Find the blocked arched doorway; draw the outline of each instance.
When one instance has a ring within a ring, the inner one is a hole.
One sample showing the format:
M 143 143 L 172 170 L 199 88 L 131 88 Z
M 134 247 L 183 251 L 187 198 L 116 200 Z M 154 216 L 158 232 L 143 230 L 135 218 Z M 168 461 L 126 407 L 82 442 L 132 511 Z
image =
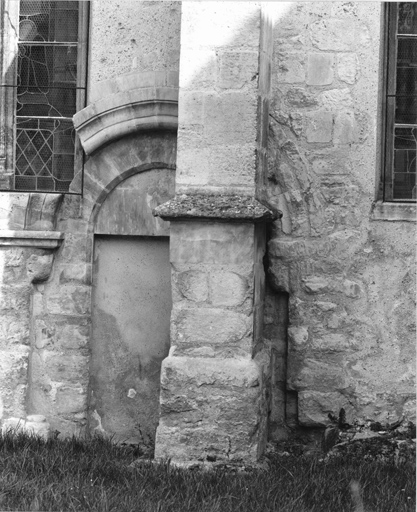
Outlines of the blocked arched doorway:
M 98 431 L 114 436 L 115 440 L 136 443 L 147 443 L 153 439 L 158 420 L 160 367 L 169 350 L 169 325 L 171 305 L 171 295 L 169 253 L 169 224 L 152 216 L 152 208 L 168 200 L 174 193 L 174 172 L 167 168 L 159 168 L 137 173 L 123 181 L 108 195 L 101 206 L 94 223 L 93 292 L 92 305 L 92 328 L 88 419 L 90 432 Z

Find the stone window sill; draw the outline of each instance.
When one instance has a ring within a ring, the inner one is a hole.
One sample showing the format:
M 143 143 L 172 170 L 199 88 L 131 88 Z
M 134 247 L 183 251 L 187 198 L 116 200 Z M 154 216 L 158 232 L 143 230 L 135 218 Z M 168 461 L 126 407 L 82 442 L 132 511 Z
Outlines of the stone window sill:
M 376 221 L 392 221 L 415 222 L 417 221 L 417 203 L 390 203 L 378 201 L 372 205 L 370 219 Z

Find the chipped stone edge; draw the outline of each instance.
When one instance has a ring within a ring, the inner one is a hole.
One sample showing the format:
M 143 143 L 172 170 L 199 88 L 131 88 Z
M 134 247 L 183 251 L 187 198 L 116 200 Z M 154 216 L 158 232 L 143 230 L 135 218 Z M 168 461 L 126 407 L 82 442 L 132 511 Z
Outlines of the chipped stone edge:
M 155 207 L 152 211 L 153 215 L 169 221 L 176 220 L 195 220 L 208 221 L 213 220 L 227 222 L 271 222 L 282 217 L 282 213 L 279 210 L 273 211 L 261 203 L 253 197 L 249 196 L 228 195 L 182 194 L 161 205 Z
M 16 230 L 18 231 L 10 230 L 0 230 L 0 246 L 31 247 L 43 249 L 54 249 L 60 246 L 64 238 L 64 233 L 55 231 L 32 231 Z

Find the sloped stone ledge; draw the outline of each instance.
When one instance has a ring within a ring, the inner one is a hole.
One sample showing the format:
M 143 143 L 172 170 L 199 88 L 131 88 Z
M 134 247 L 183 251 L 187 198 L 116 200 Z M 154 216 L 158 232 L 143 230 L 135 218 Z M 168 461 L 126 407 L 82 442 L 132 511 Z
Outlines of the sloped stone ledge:
M 74 115 L 73 119 L 75 128 L 79 136 L 85 152 L 89 155 L 103 145 L 133 133 L 158 129 L 167 130 L 176 130 L 178 125 L 178 74 L 171 72 L 155 72 L 142 74 L 134 73 L 96 84 L 93 96 L 96 100 Z
M 64 233 L 53 231 L 26 231 L 20 230 L 16 231 L 10 230 L 0 230 L 0 246 L 30 247 L 42 249 L 55 249 L 60 246 L 64 238 Z
M 191 195 L 183 194 L 153 209 L 153 214 L 167 220 L 189 220 L 193 219 L 204 220 L 213 220 L 229 222 L 231 221 L 242 222 L 266 222 L 275 220 L 281 217 L 282 213 L 278 211 L 273 211 L 268 208 L 251 196 L 226 195 L 211 195 L 195 194 Z
M 417 205 L 414 203 L 386 203 L 378 201 L 372 205 L 370 219 L 376 221 L 394 221 L 413 222 L 417 222 Z

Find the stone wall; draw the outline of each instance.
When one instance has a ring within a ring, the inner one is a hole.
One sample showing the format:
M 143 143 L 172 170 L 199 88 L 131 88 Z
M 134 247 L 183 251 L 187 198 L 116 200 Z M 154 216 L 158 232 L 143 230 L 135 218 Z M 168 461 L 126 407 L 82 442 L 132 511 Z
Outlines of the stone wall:
M 159 71 L 178 71 L 181 16 L 181 2 L 173 1 L 101 0 L 92 3 L 90 39 L 89 78 L 90 87 L 98 82 L 115 78 L 133 71 L 139 73 Z
M 382 61 L 381 46 L 382 24 L 382 4 L 367 2 L 307 2 L 293 4 L 275 23 L 273 93 L 270 114 L 269 169 L 269 202 L 284 213 L 281 223 L 276 222 L 269 243 L 269 283 L 272 290 L 268 306 L 286 312 L 276 304 L 288 295 L 289 311 L 287 362 L 282 348 L 276 368 L 287 367 L 287 421 L 293 421 L 296 404 L 299 424 L 303 426 L 322 426 L 328 422 L 327 415 L 344 407 L 350 418 L 371 419 L 383 422 L 396 420 L 403 415 L 414 418 L 415 352 L 415 223 L 401 220 L 377 220 L 372 214 L 380 172 L 380 96 Z M 281 421 L 286 409 L 275 391 L 276 421 Z M 274 331 L 274 320 L 269 318 L 270 330 Z
M 121 183 L 138 173 L 160 168 L 159 172 L 172 173 L 175 163 L 175 133 L 166 132 L 152 135 L 130 135 L 96 151 L 85 163 L 85 183 L 84 196 L 66 196 L 57 216 L 57 229 L 65 234 L 63 243 L 56 255 L 52 272 L 49 280 L 34 290 L 32 300 L 32 347 L 30 384 L 27 395 L 27 413 L 41 414 L 48 418 L 51 427 L 65 434 L 70 434 L 84 429 L 87 425 L 88 389 L 90 378 L 91 327 L 93 243 L 97 218 L 101 235 L 108 229 L 99 216 L 101 206 L 106 204 L 106 197 Z M 143 212 L 168 198 L 167 192 L 156 191 L 151 179 L 149 190 L 126 186 L 120 190 L 132 194 L 137 190 L 137 197 L 149 198 L 149 205 L 131 211 L 131 215 L 119 218 L 117 231 L 123 235 L 139 236 L 144 234 Z M 127 194 L 115 193 L 115 197 L 123 201 Z M 171 181 L 168 176 L 164 183 Z M 132 219 L 136 215 L 139 220 Z
M 143 216 L 174 192 L 162 175 L 179 167 L 176 183 L 180 212 L 173 222 L 171 251 L 173 298 L 171 333 L 172 350 L 163 367 L 158 455 L 180 459 L 257 459 L 265 443 L 268 406 L 270 435 L 276 440 L 286 436 L 286 426 L 322 427 L 343 406 L 351 418 L 390 421 L 414 415 L 415 267 L 415 206 L 374 205 L 380 177 L 380 119 L 382 4 L 363 2 L 291 2 L 277 8 L 272 46 L 269 18 L 257 3 L 186 4 L 183 30 L 178 163 L 176 157 L 176 128 L 181 2 L 97 1 L 92 4 L 88 107 L 75 116 L 75 126 L 86 149 L 83 196 L 53 196 L 42 194 L 1 194 L 0 223 L 0 419 L 38 414 L 46 416 L 51 426 L 68 436 L 87 427 L 89 403 L 93 235 L 158 235 L 163 221 Z M 150 190 L 131 187 L 136 175 L 157 169 L 164 185 Z M 264 221 L 274 218 L 255 198 L 284 213 L 267 232 L 268 250 L 264 259 Z M 124 221 L 112 222 L 114 205 L 126 214 Z M 172 203 L 164 218 L 178 213 Z
M 167 234 L 163 221 L 152 216 L 151 209 L 170 197 L 175 169 L 180 21 L 181 2 L 100 1 L 91 3 L 88 79 L 87 97 L 90 110 L 81 114 L 81 121 L 87 123 L 87 136 L 93 136 L 93 141 L 88 148 L 84 169 L 83 196 L 36 194 L 1 194 L 0 220 L 0 312 L 2 317 L 0 337 L 0 421 L 13 417 L 23 418 L 34 413 L 46 416 L 52 428 L 66 435 L 82 431 L 87 426 L 88 390 L 90 377 L 91 303 L 93 246 L 95 226 L 98 232 L 133 236 Z M 127 202 L 125 217 L 115 227 L 103 213 L 96 227 L 96 218 L 107 197 L 120 184 L 131 184 L 118 190 L 119 202 Z M 138 173 L 153 173 L 162 181 L 139 190 L 131 182 Z M 81 171 L 74 180 L 81 180 Z

